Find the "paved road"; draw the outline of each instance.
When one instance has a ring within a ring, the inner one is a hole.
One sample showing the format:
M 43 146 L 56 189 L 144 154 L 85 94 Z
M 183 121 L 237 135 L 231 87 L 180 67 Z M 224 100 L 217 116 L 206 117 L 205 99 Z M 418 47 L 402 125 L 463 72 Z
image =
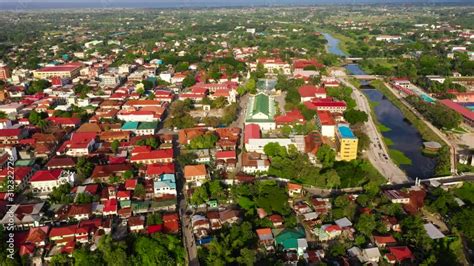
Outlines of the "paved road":
M 337 195 L 349 193 L 359 193 L 364 191 L 364 187 L 355 187 L 340 189 L 331 189 L 319 188 L 311 186 L 304 186 L 304 190 L 313 195 L 324 197 L 327 197 L 331 195 Z M 435 177 L 427 179 L 421 179 L 419 183 L 429 183 L 435 180 L 443 184 L 450 184 L 458 182 L 474 182 L 474 173 L 470 173 L 465 175 L 459 176 Z M 403 183 L 397 183 L 382 185 L 381 188 L 382 190 L 397 189 L 408 188 L 416 184 L 414 180 L 408 180 Z
M 177 194 L 178 206 L 178 212 L 180 219 L 181 223 L 181 227 L 182 237 L 183 243 L 188 256 L 188 265 L 199 266 L 199 262 L 198 257 L 196 244 L 195 242 L 190 219 L 189 215 L 186 214 L 187 209 L 186 188 L 186 184 L 184 181 L 184 177 L 182 167 L 176 159 L 175 163 L 176 169 L 176 175 L 178 195 Z M 181 151 L 179 146 L 174 146 L 175 155 L 178 156 Z
M 365 131 L 371 141 L 370 147 L 367 152 L 368 159 L 381 174 L 388 179 L 389 182 L 394 183 L 403 183 L 408 181 L 408 177 L 406 175 L 390 158 L 388 154 L 388 150 L 383 141 L 382 134 L 378 131 L 371 114 L 371 111 L 369 103 L 366 97 L 355 87 L 349 82 L 342 78 L 338 80 L 353 90 L 352 96 L 356 101 L 359 110 L 361 110 L 367 113 L 369 117 L 368 122 L 364 123 Z
M 237 167 L 236 172 L 239 172 L 241 168 L 242 157 L 244 140 L 244 125 L 246 113 L 247 104 L 249 99 L 249 94 L 245 94 L 245 95 L 239 98 L 239 113 L 237 119 L 229 126 L 232 127 L 238 127 L 242 129 L 242 131 L 240 137 L 240 141 L 239 145 L 241 153 L 238 156 Z
M 277 102 L 279 108 L 279 112 L 282 114 L 286 113 L 285 112 L 285 108 L 286 100 L 285 100 L 287 93 L 286 91 L 281 91 L 280 94 L 275 97 L 275 101 Z M 277 112 L 278 114 L 278 111 Z
M 196 244 L 195 242 L 190 219 L 190 215 L 186 215 L 186 210 L 187 206 L 186 201 L 183 197 L 179 204 L 179 213 L 181 218 L 182 226 L 183 239 L 185 244 L 189 262 L 188 265 L 195 266 L 199 266 L 199 264 Z

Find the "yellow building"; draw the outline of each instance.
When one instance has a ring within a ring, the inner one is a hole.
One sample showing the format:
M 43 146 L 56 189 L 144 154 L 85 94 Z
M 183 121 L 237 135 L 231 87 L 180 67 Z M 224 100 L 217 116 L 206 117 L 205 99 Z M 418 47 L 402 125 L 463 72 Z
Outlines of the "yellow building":
M 41 79 L 47 79 L 52 77 L 69 78 L 73 79 L 79 76 L 81 68 L 82 68 L 82 64 L 78 63 L 67 63 L 69 64 L 65 64 L 56 66 L 48 66 L 34 71 L 33 74 L 34 78 Z
M 357 157 L 358 138 L 355 136 L 349 126 L 345 124 L 338 124 L 336 133 L 337 155 L 338 160 L 350 161 L 356 159 Z

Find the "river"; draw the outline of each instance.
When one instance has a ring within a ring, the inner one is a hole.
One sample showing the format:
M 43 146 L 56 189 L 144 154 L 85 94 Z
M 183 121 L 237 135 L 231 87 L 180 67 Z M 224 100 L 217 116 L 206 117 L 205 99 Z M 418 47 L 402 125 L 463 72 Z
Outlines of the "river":
M 411 164 L 403 164 L 399 167 L 405 171 L 407 175 L 413 179 L 417 177 L 422 178 L 433 177 L 436 164 L 436 159 L 427 157 L 422 154 L 423 140 L 417 129 L 410 124 L 405 118 L 402 112 L 394 105 L 379 91 L 375 89 L 366 82 L 361 82 L 361 88 L 363 92 L 371 101 L 376 103 L 376 107 L 374 108 L 374 112 L 377 118 L 378 122 L 391 129 L 389 131 L 381 132 L 384 137 L 390 139 L 393 143 L 390 148 L 401 152 L 411 160 Z M 340 56 L 348 56 L 345 52 L 340 49 L 339 45 L 340 41 L 329 34 L 322 33 L 328 42 L 328 51 L 333 54 Z M 365 75 L 366 73 L 362 70 L 358 64 L 348 64 L 346 67 L 347 71 L 356 75 Z

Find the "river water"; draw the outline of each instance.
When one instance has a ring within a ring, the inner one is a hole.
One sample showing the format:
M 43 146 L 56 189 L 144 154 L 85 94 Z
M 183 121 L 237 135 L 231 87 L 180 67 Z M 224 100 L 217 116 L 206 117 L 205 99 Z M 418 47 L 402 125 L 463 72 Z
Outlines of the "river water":
M 418 177 L 422 179 L 434 176 L 434 171 L 436 164 L 436 159 L 427 157 L 422 154 L 423 140 L 417 129 L 410 124 L 405 118 L 402 112 L 394 105 L 379 91 L 375 89 L 366 82 L 361 82 L 362 86 L 361 88 L 363 92 L 371 101 L 376 103 L 374 111 L 378 121 L 390 129 L 389 131 L 381 132 L 384 137 L 389 139 L 394 143 L 389 147 L 402 152 L 413 162 L 410 164 L 403 164 L 399 167 L 406 172 L 409 177 L 414 178 Z M 328 51 L 339 56 L 349 56 L 339 48 L 339 40 L 326 33 L 322 33 L 328 42 Z M 366 73 L 360 68 L 358 64 L 348 64 L 346 67 L 347 71 L 356 75 L 365 75 Z

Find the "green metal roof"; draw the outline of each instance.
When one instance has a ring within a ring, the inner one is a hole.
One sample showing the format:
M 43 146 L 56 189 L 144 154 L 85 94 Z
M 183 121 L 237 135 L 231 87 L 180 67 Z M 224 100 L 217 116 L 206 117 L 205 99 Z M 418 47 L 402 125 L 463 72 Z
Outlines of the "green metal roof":
M 139 123 L 137 122 L 125 122 L 122 127 L 121 129 L 124 130 L 133 130 L 137 129 Z
M 305 238 L 305 234 L 303 230 L 299 229 L 286 229 L 281 232 L 281 233 L 277 235 L 275 239 L 277 244 L 282 245 L 284 249 L 294 249 L 298 248 L 298 244 L 297 240 L 301 238 Z
M 15 166 L 30 166 L 34 165 L 35 161 L 36 160 L 30 159 L 31 160 L 25 159 L 23 160 L 18 160 L 15 162 Z
M 141 122 L 138 126 L 137 130 L 138 129 L 156 129 L 158 126 L 158 122 Z
M 131 200 L 123 200 L 119 202 L 121 208 L 126 208 L 131 206 Z
M 151 206 L 152 208 L 161 207 L 172 206 L 177 204 L 176 200 L 174 199 L 168 199 L 164 200 L 154 201 L 151 202 Z
M 133 211 L 140 210 L 144 210 L 149 208 L 150 204 L 148 201 L 143 201 L 145 202 L 132 202 L 131 207 L 132 205 L 132 209 Z
M 259 113 L 263 113 L 267 115 L 269 115 L 270 111 L 269 106 L 269 98 L 267 95 L 263 94 L 259 94 L 255 96 L 254 104 L 252 113 L 255 114 Z

